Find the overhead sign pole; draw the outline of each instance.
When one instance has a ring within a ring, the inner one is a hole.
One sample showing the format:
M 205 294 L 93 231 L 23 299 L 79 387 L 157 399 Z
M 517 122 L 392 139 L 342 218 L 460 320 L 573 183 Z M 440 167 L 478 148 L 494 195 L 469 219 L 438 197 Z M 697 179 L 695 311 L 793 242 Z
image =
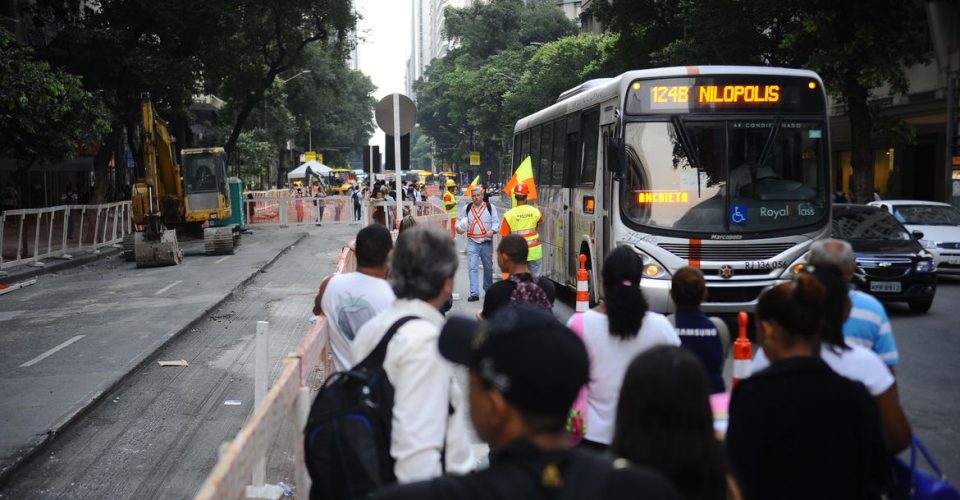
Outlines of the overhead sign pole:
M 411 132 L 416 124 L 416 107 L 410 98 L 399 93 L 395 93 L 381 99 L 375 108 L 375 116 L 377 123 L 386 134 L 393 136 L 394 144 L 394 163 L 396 179 L 396 218 L 397 224 L 402 217 L 402 205 L 401 174 L 402 162 L 401 137 Z
M 393 93 L 393 126 L 394 154 L 395 174 L 396 207 L 395 226 L 399 229 L 399 223 L 403 216 L 402 207 L 402 202 L 403 196 L 401 184 L 401 170 L 402 164 L 400 122 L 400 93 Z

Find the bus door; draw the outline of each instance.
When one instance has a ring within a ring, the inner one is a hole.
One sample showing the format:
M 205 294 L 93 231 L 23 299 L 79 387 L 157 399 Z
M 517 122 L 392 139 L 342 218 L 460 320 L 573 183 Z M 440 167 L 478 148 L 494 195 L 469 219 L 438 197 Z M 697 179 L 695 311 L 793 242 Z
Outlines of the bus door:
M 598 160 L 599 125 L 600 113 L 599 107 L 585 110 L 579 117 L 579 129 L 574 168 L 570 170 L 573 176 L 571 180 L 570 199 L 571 228 L 568 238 L 568 275 L 570 284 L 575 284 L 575 279 L 579 266 L 579 254 L 589 254 L 589 248 L 584 239 L 596 241 L 596 222 L 597 206 L 596 179 Z
M 578 261 L 580 238 L 576 230 L 576 201 L 574 192 L 579 174 L 580 161 L 582 157 L 581 150 L 580 129 L 580 114 L 578 113 L 567 117 L 567 132 L 564 151 L 564 175 L 561 204 L 565 213 L 564 226 L 563 245 L 561 255 L 557 257 L 558 262 L 567 262 L 558 276 L 562 284 L 575 285 L 576 270 L 580 267 Z

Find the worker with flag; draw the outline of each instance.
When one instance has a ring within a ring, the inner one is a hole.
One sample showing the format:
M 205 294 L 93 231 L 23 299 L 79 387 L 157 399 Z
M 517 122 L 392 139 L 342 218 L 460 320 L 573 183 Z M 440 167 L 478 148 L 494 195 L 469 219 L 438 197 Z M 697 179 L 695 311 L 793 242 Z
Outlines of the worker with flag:
M 443 205 L 450 218 L 451 236 L 456 239 L 457 208 L 455 191 L 457 186 L 456 182 L 448 178 L 445 184 L 446 190 L 443 196 Z
M 527 265 L 530 273 L 536 277 L 541 275 L 542 265 L 542 249 L 539 237 L 538 228 L 542 221 L 542 213 L 535 207 L 527 204 L 527 200 L 531 190 L 526 183 L 519 183 L 512 193 L 517 205 L 504 214 L 500 227 L 500 237 L 505 237 L 511 234 L 520 235 L 526 240 L 528 247 Z

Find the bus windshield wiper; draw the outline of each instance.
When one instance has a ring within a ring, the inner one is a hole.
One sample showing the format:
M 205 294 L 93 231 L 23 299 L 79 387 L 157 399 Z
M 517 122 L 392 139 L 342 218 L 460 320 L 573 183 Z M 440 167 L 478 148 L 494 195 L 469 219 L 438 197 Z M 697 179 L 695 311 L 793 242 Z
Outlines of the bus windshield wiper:
M 682 146 L 687 153 L 687 160 L 693 165 L 697 172 L 697 195 L 698 199 L 701 198 L 701 182 L 700 178 L 701 174 L 701 165 L 696 151 L 694 150 L 693 145 L 679 116 L 673 115 L 671 120 L 677 132 L 677 134 Z
M 781 117 L 776 117 L 770 132 L 765 142 L 757 163 L 758 167 L 763 165 L 772 147 L 774 141 L 781 127 Z

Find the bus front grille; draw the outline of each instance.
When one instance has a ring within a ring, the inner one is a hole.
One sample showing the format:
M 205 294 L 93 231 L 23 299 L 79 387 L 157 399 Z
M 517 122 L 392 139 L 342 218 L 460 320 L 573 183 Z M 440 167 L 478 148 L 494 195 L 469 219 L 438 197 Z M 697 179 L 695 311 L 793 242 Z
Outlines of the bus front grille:
M 705 261 L 718 261 L 722 262 L 733 261 L 753 261 L 770 259 L 792 248 L 796 244 L 790 243 L 725 244 L 703 244 L 697 245 L 670 243 L 659 243 L 661 248 L 683 259 L 695 259 Z

